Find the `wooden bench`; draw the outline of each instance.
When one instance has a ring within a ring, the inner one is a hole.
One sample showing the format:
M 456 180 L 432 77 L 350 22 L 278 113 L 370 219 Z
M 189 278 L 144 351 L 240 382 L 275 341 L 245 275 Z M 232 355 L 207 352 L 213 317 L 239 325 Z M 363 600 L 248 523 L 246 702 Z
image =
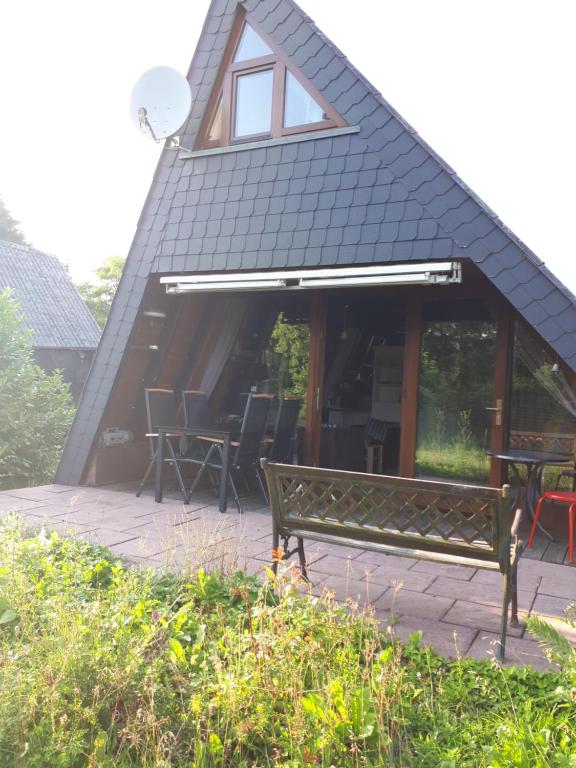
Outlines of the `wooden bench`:
M 261 463 L 269 489 L 270 505 L 273 516 L 273 548 L 278 551 L 281 540 L 285 557 L 298 553 L 303 576 L 307 578 L 303 539 L 357 547 L 392 554 L 478 568 L 501 570 L 504 580 L 499 658 L 504 658 L 507 626 L 508 605 L 511 605 L 511 626 L 519 626 L 517 614 L 517 565 L 522 549 L 517 533 L 520 520 L 520 511 L 513 518 L 508 487 L 490 488 L 271 463 L 263 459 Z M 296 537 L 296 546 L 290 549 L 290 537 Z

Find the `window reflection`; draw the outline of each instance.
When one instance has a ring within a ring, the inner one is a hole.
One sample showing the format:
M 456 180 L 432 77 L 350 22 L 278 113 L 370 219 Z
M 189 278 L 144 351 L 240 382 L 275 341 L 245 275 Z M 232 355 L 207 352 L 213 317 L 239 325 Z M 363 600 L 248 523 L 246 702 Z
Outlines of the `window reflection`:
M 496 346 L 496 326 L 482 305 L 472 302 L 455 304 L 435 307 L 431 304 L 426 309 L 423 324 L 419 375 L 416 472 L 417 477 L 443 478 L 473 483 L 486 483 L 489 475 L 490 462 L 486 452 L 490 445 L 491 412 L 485 409 L 492 405 Z
M 322 109 L 293 75 L 287 70 L 286 75 L 285 108 L 284 115 L 284 127 L 291 127 L 320 122 L 327 118 Z
M 271 121 L 273 74 L 273 70 L 266 70 L 239 76 L 237 80 L 235 128 L 234 135 L 238 137 L 269 133 L 271 129 Z

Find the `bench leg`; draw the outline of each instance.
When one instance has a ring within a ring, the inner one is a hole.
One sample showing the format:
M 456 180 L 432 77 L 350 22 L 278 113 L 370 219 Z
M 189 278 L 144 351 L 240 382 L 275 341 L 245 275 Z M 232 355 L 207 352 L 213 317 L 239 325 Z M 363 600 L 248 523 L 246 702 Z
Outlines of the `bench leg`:
M 275 525 L 273 525 L 272 548 L 273 553 L 276 553 L 273 555 L 272 572 L 276 575 L 278 570 L 279 550 L 279 534 L 277 529 Z
M 520 623 L 518 617 L 518 608 L 517 585 L 517 573 L 518 561 L 516 558 L 511 567 L 510 578 L 511 604 L 511 608 L 510 627 L 519 627 Z
M 497 654 L 497 658 L 501 661 L 503 661 L 505 657 L 505 651 L 507 630 L 508 614 L 508 607 L 510 602 L 511 592 L 511 574 L 509 571 L 505 576 L 504 591 L 501 621 L 501 630 L 500 643 Z
M 305 558 L 304 545 L 303 539 L 299 537 L 297 541 L 298 541 L 298 549 L 299 563 L 303 579 L 310 584 L 310 581 L 307 575 L 306 562 Z

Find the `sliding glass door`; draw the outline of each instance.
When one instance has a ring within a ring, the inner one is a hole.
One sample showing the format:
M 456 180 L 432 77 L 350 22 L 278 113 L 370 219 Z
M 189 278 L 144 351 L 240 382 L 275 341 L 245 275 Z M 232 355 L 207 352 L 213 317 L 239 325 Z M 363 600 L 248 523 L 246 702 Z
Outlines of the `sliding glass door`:
M 493 409 L 502 407 L 502 400 L 494 401 L 497 327 L 494 319 L 481 301 L 428 302 L 423 306 L 417 403 L 416 476 L 421 478 L 444 479 L 475 484 L 488 484 L 490 479 L 490 459 L 486 452 L 491 448 L 491 425 L 501 423 L 502 413 L 495 413 Z

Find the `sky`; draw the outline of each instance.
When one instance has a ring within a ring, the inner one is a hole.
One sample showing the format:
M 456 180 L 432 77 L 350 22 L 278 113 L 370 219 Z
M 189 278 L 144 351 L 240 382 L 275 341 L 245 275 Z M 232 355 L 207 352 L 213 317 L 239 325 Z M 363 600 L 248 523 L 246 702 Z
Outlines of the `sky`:
M 395 108 L 571 290 L 576 293 L 576 239 L 573 234 L 576 202 L 576 46 L 574 42 L 576 7 L 571 0 L 333 0 L 300 0 L 300 5 Z M 0 48 L 0 196 L 32 245 L 60 257 L 75 280 L 94 279 L 94 270 L 110 255 L 127 255 L 160 149 L 137 132 L 127 111 L 132 87 L 145 70 L 164 63 L 186 73 L 208 8 L 208 0 L 173 0 L 164 4 L 142 0 L 50 0 L 5 0 L 2 6 L 2 44 Z

